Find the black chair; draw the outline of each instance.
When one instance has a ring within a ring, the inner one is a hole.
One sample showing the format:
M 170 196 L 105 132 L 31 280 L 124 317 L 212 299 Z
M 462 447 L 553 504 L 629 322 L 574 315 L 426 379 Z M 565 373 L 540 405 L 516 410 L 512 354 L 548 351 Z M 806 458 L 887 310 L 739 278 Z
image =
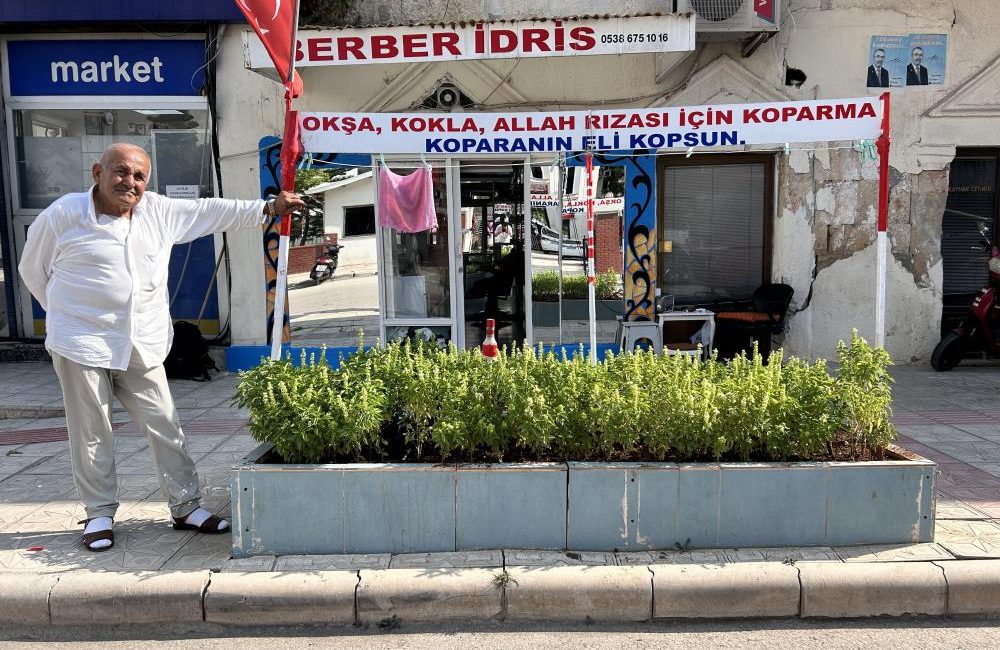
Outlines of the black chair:
M 716 347 L 721 358 L 730 358 L 742 351 L 751 352 L 753 344 L 756 340 L 761 355 L 767 360 L 771 351 L 771 336 L 783 332 L 787 313 L 794 291 L 788 284 L 765 284 L 754 291 L 751 311 L 720 311 L 715 314 L 716 330 Z

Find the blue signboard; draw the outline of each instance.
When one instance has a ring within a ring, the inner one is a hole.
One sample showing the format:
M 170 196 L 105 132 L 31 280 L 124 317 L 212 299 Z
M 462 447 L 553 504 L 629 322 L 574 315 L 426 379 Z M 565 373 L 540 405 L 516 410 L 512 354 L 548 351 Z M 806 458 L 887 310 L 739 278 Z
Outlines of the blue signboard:
M 71 96 L 75 95 L 164 96 L 200 95 L 204 84 L 205 45 L 203 40 L 136 40 L 41 40 L 8 42 L 11 95 L 16 96 Z
M 76 22 L 119 23 L 143 23 L 152 21 L 169 22 L 195 22 L 214 21 L 243 23 L 245 19 L 233 0 L 171 0 L 167 2 L 156 2 L 133 0 L 120 0 L 114 3 L 81 2 L 77 0 L 1 0 L 0 5 L 0 23 L 57 23 Z

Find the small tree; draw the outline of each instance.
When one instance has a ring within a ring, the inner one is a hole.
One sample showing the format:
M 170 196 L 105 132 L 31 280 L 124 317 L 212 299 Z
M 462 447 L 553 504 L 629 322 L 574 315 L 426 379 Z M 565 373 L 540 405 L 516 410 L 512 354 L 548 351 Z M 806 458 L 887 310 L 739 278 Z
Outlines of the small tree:
M 301 169 L 296 172 L 295 191 L 301 195 L 306 204 L 306 209 L 298 219 L 293 220 L 291 235 L 293 241 L 298 239 L 299 245 L 303 245 L 312 239 L 322 238 L 325 232 L 324 225 L 324 203 L 321 195 L 304 195 L 305 191 L 324 183 L 340 179 L 341 175 L 329 170 L 315 169 Z

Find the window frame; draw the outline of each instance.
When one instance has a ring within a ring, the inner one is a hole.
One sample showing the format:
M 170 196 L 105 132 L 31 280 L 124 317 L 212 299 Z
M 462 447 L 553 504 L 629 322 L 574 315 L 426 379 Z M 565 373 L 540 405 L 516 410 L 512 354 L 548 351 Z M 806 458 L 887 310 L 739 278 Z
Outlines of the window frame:
M 776 193 L 776 155 L 769 153 L 752 153 L 747 153 L 690 155 L 690 157 L 671 155 L 661 157 L 657 162 L 657 213 L 656 236 L 657 245 L 656 258 L 656 286 L 665 286 L 662 273 L 666 266 L 664 253 L 660 242 L 667 241 L 664 194 L 666 186 L 665 177 L 667 168 L 757 164 L 761 164 L 764 168 L 762 243 L 761 285 L 772 281 L 773 262 L 775 197 Z M 694 301 L 690 302 L 678 301 L 678 305 L 694 306 L 699 305 L 711 305 L 717 303 Z
M 349 205 L 342 206 L 343 214 L 343 239 L 359 237 L 366 237 L 375 236 L 377 232 L 375 208 L 374 203 L 368 204 Z M 348 211 L 351 210 L 361 209 L 359 208 L 370 208 L 372 215 L 372 230 L 370 233 L 355 234 L 347 235 Z

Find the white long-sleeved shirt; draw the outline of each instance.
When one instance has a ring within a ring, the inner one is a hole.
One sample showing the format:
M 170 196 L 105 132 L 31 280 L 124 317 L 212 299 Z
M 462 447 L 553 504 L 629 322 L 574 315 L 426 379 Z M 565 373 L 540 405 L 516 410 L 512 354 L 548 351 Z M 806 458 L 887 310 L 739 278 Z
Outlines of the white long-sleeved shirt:
M 173 333 L 168 300 L 167 281 L 171 247 L 215 232 L 260 226 L 264 219 L 264 201 L 209 198 L 196 200 L 170 199 L 147 190 L 132 212 L 131 219 L 97 214 L 91 191 L 64 195 L 42 212 L 30 226 L 18 269 L 26 286 L 46 311 L 46 349 L 80 364 L 104 368 L 126 370 L 134 347 L 149 368 L 162 363 L 170 349 Z

